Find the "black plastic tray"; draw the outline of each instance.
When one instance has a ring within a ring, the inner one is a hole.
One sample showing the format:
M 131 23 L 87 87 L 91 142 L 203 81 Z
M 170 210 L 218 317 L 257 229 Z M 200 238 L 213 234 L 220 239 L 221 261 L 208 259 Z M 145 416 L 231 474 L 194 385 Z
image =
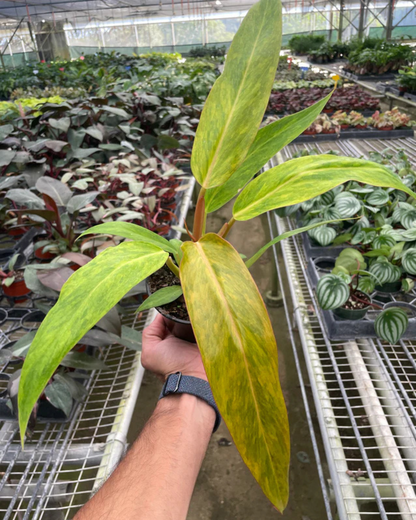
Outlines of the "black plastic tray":
M 412 94 L 405 92 L 404 94 L 404 98 L 405 98 L 414 102 L 416 102 L 416 94 Z
M 359 75 L 346 71 L 343 68 L 342 74 L 343 74 L 347 77 L 355 81 L 372 81 L 389 80 L 394 79 L 398 76 L 397 75 L 396 73 L 390 73 L 378 75 L 372 74 Z
M 314 258 L 322 256 L 328 256 L 336 258 L 346 246 L 341 245 L 337 246 L 321 246 L 313 242 L 309 236 L 307 232 L 302 233 L 302 237 L 305 253 L 308 258 Z
M 322 314 L 328 336 L 332 340 L 349 340 L 355 338 L 376 338 L 374 327 L 374 320 L 381 311 L 375 310 L 370 310 L 362 320 L 350 320 L 338 318 L 330 311 L 319 309 Z M 375 291 L 371 296 L 374 303 L 383 306 L 389 303 L 398 306 L 404 306 L 411 309 L 414 314 L 414 317 L 409 318 L 409 325 L 402 337 L 406 339 L 416 338 L 416 307 L 404 301 L 402 302 L 387 301 L 390 297 L 389 295 Z M 312 258 L 309 258 L 307 266 L 307 272 L 314 289 L 319 281 L 320 276 L 316 269 Z
M 12 328 L 10 332 L 13 333 L 21 329 L 25 331 L 33 330 L 33 326 L 28 327 L 29 318 L 31 323 L 37 322 L 41 322 L 45 315 L 39 309 L 7 308 L 0 308 L 0 315 L 7 315 L 0 324 L 6 321 L 17 322 L 17 326 Z M 37 422 L 42 423 L 50 422 L 55 423 L 65 423 L 70 421 L 75 408 L 79 402 L 74 400 L 70 414 L 67 417 L 63 411 L 53 406 L 47 399 L 38 401 Z M 7 405 L 8 398 L 4 397 L 0 397 L 0 421 L 18 421 L 17 417 Z M 0 375 L 3 380 L 8 378 L 10 374 L 4 372 L 7 366 L 22 362 L 18 360 L 12 360 L 0 368 Z M 90 354 L 94 353 L 94 348 L 88 345 L 86 352 Z M 87 372 L 81 369 L 76 369 L 74 373 L 86 374 Z M 81 378 L 77 380 L 82 384 L 86 383 L 86 379 Z M 6 343 L 0 348 L 5 348 L 11 343 Z
M 385 93 L 391 90 L 392 86 L 391 85 L 380 82 L 378 82 L 377 84 L 376 82 L 376 87 L 380 92 Z
M 349 129 L 341 130 L 340 134 L 324 134 L 306 135 L 302 134 L 295 139 L 292 143 L 309 143 L 325 141 L 335 141 L 339 139 L 343 140 L 346 139 L 391 139 L 405 137 L 414 137 L 414 131 L 410 128 L 399 129 L 388 131 L 379 130 L 371 128 L 360 130 L 351 130 Z

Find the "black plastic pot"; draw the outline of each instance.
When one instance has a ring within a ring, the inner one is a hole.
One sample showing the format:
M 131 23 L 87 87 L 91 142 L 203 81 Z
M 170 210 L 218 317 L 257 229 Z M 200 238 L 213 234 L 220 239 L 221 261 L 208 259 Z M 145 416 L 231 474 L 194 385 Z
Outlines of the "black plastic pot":
M 163 309 L 157 308 L 157 310 L 163 317 L 166 327 L 171 331 L 174 336 L 178 338 L 192 343 L 196 343 L 196 341 L 192 327 L 191 322 L 186 320 L 182 320 L 171 316 L 164 313 Z
M 167 313 L 164 309 L 160 307 L 156 307 L 156 309 L 163 317 L 166 326 L 174 336 L 178 338 L 192 343 L 196 343 L 196 341 L 192 327 L 191 322 L 187 320 L 183 320 L 172 316 Z M 146 280 L 146 289 L 148 294 L 151 295 L 150 286 Z
M 386 283 L 380 286 L 376 286 L 375 289 L 378 293 L 379 292 L 387 294 L 399 292 L 401 288 L 401 280 L 393 282 L 387 283 Z
M 342 319 L 356 321 L 364 318 L 368 311 L 372 307 L 369 305 L 362 309 L 347 309 L 342 307 L 335 309 L 332 311 L 335 316 Z M 367 296 L 370 302 L 372 301 L 370 296 L 366 293 L 362 293 Z

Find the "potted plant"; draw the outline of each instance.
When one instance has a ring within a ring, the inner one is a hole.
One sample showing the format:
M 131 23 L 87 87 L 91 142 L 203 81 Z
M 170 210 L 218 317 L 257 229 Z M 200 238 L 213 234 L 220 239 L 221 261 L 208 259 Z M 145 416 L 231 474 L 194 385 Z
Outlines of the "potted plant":
M 30 289 L 28 289 L 25 283 L 24 278 L 24 274 L 23 270 L 15 269 L 16 263 L 19 258 L 19 254 L 15 254 L 10 260 L 7 267 L 6 272 L 1 270 L 0 271 L 0 276 L 2 280 L 2 288 L 5 295 L 14 298 L 21 298 L 25 296 L 30 293 Z
M 368 124 L 367 118 L 366 118 L 360 113 L 355 111 L 351 111 L 349 114 L 349 125 L 357 129 L 363 129 L 367 128 Z
M 341 129 L 345 129 L 349 128 L 350 124 L 350 120 L 349 115 L 341 110 L 337 110 L 331 117 L 332 120 L 338 124 L 339 124 Z
M 286 117 L 259 129 L 267 106 L 279 58 L 281 34 L 281 3 L 275 0 L 261 0 L 250 9 L 234 38 L 228 53 L 223 73 L 214 85 L 206 101 L 194 141 L 191 163 L 192 171 L 201 187 L 196 205 L 194 222 L 189 241 L 167 240 L 144 228 L 127 222 L 111 222 L 91 228 L 87 233 L 113 234 L 130 239 L 101 253 L 71 276 L 64 286 L 58 301 L 41 324 L 24 363 L 19 390 L 19 422 L 23 439 L 30 414 L 43 389 L 65 355 L 90 328 L 134 286 L 165 266 L 178 277 L 190 319 L 217 405 L 244 460 L 268 497 L 280 511 L 285 507 L 288 497 L 289 436 L 286 410 L 278 378 L 277 347 L 265 306 L 248 269 L 271 245 L 291 235 L 307 231 L 309 226 L 277 237 L 245 262 L 227 240 L 228 233 L 237 221 L 245 221 L 271 210 L 303 202 L 351 179 L 380 186 L 389 186 L 416 195 L 385 166 L 359 159 L 329 155 L 301 157 L 276 166 L 254 178 L 263 165 L 281 149 L 311 125 L 325 105 L 329 96 L 303 111 Z M 233 217 L 216 233 L 205 233 L 206 215 L 221 207 L 239 193 L 233 207 Z M 166 289 L 158 304 L 168 303 L 178 291 L 176 284 Z M 236 399 L 229 396 L 237 389 Z
M 81 210 L 95 199 L 100 192 L 94 191 L 79 195 L 74 195 L 67 185 L 58 180 L 48 177 L 40 177 L 36 183 L 36 188 L 43 198 L 41 198 L 34 194 L 32 190 L 26 189 L 12 189 L 6 194 L 7 198 L 22 206 L 26 206 L 25 209 L 13 210 L 20 216 L 24 216 L 30 220 L 32 226 L 41 226 L 46 234 L 45 238 L 35 244 L 35 256 L 39 259 L 50 259 L 60 254 L 70 251 L 77 251 L 79 246 L 74 243 L 77 237 L 75 229 L 77 218 Z
M 405 331 L 408 325 L 408 318 L 406 312 L 399 307 L 391 307 L 385 310 L 380 306 L 372 302 L 370 294 L 375 290 L 377 280 L 380 284 L 379 271 L 365 271 L 365 259 L 356 249 L 344 249 L 337 259 L 336 265 L 331 274 L 324 275 L 319 281 L 316 288 L 316 294 L 319 305 L 324 310 L 331 310 L 338 318 L 350 320 L 359 320 L 364 318 L 370 308 L 378 309 L 382 311 L 377 317 L 374 324 L 376 334 L 381 338 L 395 344 Z

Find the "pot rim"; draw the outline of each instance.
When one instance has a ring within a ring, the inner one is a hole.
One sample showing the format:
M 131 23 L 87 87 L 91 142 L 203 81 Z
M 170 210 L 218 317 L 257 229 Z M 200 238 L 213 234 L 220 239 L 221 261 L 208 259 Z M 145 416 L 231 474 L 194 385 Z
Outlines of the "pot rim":
M 167 318 L 174 322 L 187 325 L 191 325 L 191 324 L 190 320 L 185 320 L 175 317 L 171 315 L 165 311 L 160 307 L 155 307 L 155 308 L 162 316 Z M 150 290 L 150 285 L 149 287 L 148 279 L 146 279 L 146 289 L 149 296 L 152 294 Z

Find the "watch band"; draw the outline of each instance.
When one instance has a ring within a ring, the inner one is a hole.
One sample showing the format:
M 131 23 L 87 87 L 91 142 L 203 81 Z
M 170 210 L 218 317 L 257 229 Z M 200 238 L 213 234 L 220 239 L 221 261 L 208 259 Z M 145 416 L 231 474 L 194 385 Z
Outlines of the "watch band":
M 213 408 L 216 415 L 216 419 L 213 432 L 217 430 L 221 422 L 221 417 L 213 396 L 209 383 L 202 379 L 190 376 L 182 375 L 182 372 L 176 372 L 168 376 L 163 386 L 159 399 L 172 394 L 181 394 L 186 393 L 197 397 L 203 400 Z

